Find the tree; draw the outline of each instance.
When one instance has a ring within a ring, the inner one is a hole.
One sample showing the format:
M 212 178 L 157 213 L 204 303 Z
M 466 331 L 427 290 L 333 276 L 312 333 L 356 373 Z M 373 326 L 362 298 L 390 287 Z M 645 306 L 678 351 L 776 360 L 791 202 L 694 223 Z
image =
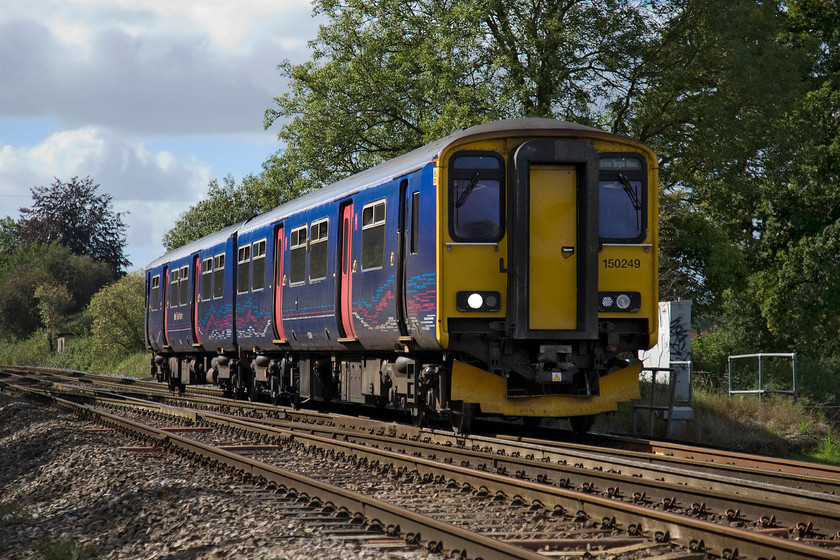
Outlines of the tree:
M 65 285 L 52 282 L 37 285 L 33 296 L 38 300 L 38 309 L 40 313 L 42 325 L 45 327 L 50 352 L 54 351 L 54 339 L 60 332 L 67 318 L 66 312 L 74 305 L 73 299 Z
M 20 247 L 0 264 L 0 339 L 25 338 L 43 324 L 36 291 L 41 285 L 58 285 L 66 287 L 73 304 L 64 310 L 68 316 L 82 312 L 93 294 L 117 277 L 110 264 L 95 261 L 89 256 L 74 255 L 68 248 L 56 243 L 48 245 L 34 243 Z
M 663 296 L 696 300 L 695 311 L 700 316 L 716 316 L 722 312 L 724 290 L 734 286 L 746 287 L 747 269 L 754 269 L 754 219 L 764 197 L 757 179 L 769 169 L 768 155 L 790 140 L 785 114 L 804 94 L 803 77 L 808 73 L 807 52 L 783 40 L 788 16 L 777 3 L 728 2 L 724 0 L 679 0 L 643 53 L 645 86 L 636 88 L 636 95 L 625 111 L 627 132 L 654 147 L 660 158 L 660 249 Z
M 142 350 L 145 346 L 144 325 L 145 287 L 143 273 L 136 272 L 124 276 L 116 282 L 103 288 L 90 299 L 89 309 L 93 320 L 92 333 L 95 351 L 124 356 Z
M 633 90 L 625 81 L 640 63 L 639 55 L 652 32 L 644 15 L 656 2 L 573 0 L 536 1 L 485 0 L 389 0 L 382 2 L 319 0 L 314 11 L 330 18 L 313 43 L 313 60 L 303 64 L 282 63 L 279 68 L 290 84 L 290 92 L 275 98 L 275 106 L 266 111 L 265 127 L 282 122 L 278 137 L 286 144 L 270 166 L 281 166 L 310 188 L 335 181 L 464 127 L 501 118 L 521 116 L 548 116 L 612 128 L 609 118 L 623 118 L 622 114 L 604 115 L 602 107 L 616 105 Z
M 209 182 L 207 198 L 192 206 L 178 218 L 175 226 L 164 234 L 163 243 L 167 250 L 172 250 L 235 223 L 246 220 L 260 213 L 267 211 L 284 202 L 302 194 L 301 190 L 291 181 L 278 181 L 279 169 L 271 173 L 264 173 L 259 176 L 247 175 L 239 186 L 230 175 L 224 178 L 221 184 L 215 179 Z
M 88 255 L 97 261 L 108 263 L 117 271 L 130 264 L 124 255 L 126 226 L 120 213 L 114 213 L 111 207 L 111 196 L 107 194 L 97 195 L 98 184 L 94 184 L 90 178 L 80 179 L 74 176 L 68 183 L 56 179 L 50 187 L 38 186 L 31 189 L 34 202 L 31 208 L 21 208 L 17 235 L 21 243 L 48 243 L 59 242 L 69 248 L 75 255 Z

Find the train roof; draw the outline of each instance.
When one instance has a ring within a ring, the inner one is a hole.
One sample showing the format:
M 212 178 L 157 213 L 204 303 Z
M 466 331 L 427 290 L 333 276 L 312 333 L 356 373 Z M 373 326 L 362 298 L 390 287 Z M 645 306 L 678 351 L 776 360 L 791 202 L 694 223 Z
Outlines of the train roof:
M 219 231 L 206 236 L 175 249 L 159 257 L 146 266 L 146 270 L 153 268 L 172 261 L 177 260 L 190 255 L 204 248 L 216 245 L 224 241 L 243 226 L 248 221 L 242 221 L 225 228 Z
M 297 212 L 333 199 L 342 198 L 367 185 L 382 182 L 412 172 L 438 157 L 444 148 L 452 143 L 476 136 L 492 136 L 507 132 L 522 132 L 526 134 L 532 134 L 536 132 L 552 132 L 581 133 L 603 135 L 610 134 L 601 130 L 583 125 L 546 118 L 518 118 L 491 122 L 457 131 L 443 138 L 394 158 L 388 161 L 311 192 L 291 201 L 282 204 L 262 214 L 190 243 L 160 257 L 147 266 L 147 269 L 188 255 L 207 246 L 216 244 L 240 229 L 249 230 L 284 218 Z

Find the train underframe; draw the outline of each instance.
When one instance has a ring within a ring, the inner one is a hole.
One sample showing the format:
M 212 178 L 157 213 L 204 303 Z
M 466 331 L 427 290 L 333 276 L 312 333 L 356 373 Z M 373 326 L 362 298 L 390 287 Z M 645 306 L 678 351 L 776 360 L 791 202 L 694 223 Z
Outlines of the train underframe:
M 569 405 L 567 414 L 556 406 L 544 415 L 532 406 L 518 408 L 518 404 L 541 397 L 562 396 L 567 404 L 601 395 L 601 379 L 626 367 L 647 335 L 642 326 L 629 324 L 617 330 L 613 324 L 605 324 L 600 339 L 592 341 L 522 341 L 483 334 L 464 334 L 452 338 L 448 352 L 413 352 L 407 347 L 400 347 L 401 352 L 379 353 L 349 350 L 339 353 L 277 351 L 261 353 L 240 351 L 234 354 L 153 355 L 152 374 L 175 390 L 183 391 L 185 385 L 207 383 L 221 387 L 229 397 L 257 399 L 267 397 L 275 404 L 285 403 L 296 407 L 308 400 L 391 407 L 408 412 L 417 425 L 449 420 L 456 431 L 467 432 L 477 415 L 521 416 L 528 423 L 537 423 L 543 416 L 568 417 L 576 431 L 587 431 L 595 416 L 584 409 Z M 500 381 L 502 395 L 510 404 L 499 413 L 482 409 L 487 381 Z M 453 392 L 453 371 L 458 372 L 458 385 Z M 464 381 L 463 371 L 474 372 L 468 381 Z

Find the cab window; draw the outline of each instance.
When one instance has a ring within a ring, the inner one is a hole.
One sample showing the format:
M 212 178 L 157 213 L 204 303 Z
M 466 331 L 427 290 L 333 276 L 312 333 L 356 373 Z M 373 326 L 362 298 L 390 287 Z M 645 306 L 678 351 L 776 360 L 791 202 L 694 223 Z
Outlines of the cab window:
M 449 195 L 450 235 L 455 241 L 474 242 L 497 242 L 503 237 L 503 213 L 504 167 L 502 159 L 493 152 L 458 152 L 451 158 L 449 168 Z
M 640 154 L 601 155 L 600 164 L 599 191 L 599 234 L 602 241 L 624 243 L 642 241 L 646 236 L 645 187 L 646 171 L 644 161 Z

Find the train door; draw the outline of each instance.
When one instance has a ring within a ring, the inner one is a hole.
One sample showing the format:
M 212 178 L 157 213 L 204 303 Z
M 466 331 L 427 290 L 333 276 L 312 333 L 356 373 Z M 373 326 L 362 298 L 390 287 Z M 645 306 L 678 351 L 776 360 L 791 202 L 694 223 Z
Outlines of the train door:
M 191 315 L 193 346 L 200 346 L 201 344 L 198 328 L 198 315 L 199 311 L 198 306 L 200 289 L 201 269 L 200 259 L 198 255 L 194 255 L 193 260 L 193 270 L 192 272 L 193 286 L 191 306 Z
M 557 294 L 577 294 L 577 221 L 576 170 L 575 166 L 551 165 L 531 165 L 529 183 L 530 190 L 529 203 L 530 236 L 529 243 L 530 262 L 528 299 L 529 303 L 529 328 L 547 330 L 576 330 L 577 323 L 578 297 L 557 297 Z
M 517 339 L 597 339 L 598 240 L 598 154 L 589 143 L 572 139 L 541 139 L 524 142 L 513 153 L 514 181 L 509 190 L 512 206 L 509 215 L 512 223 L 508 257 L 511 264 L 509 312 Z
M 407 252 L 406 248 L 407 240 L 407 228 L 411 218 L 407 214 L 411 205 L 407 199 L 408 179 L 404 179 L 400 182 L 399 195 L 398 223 L 397 266 L 395 277 L 395 301 L 396 315 L 400 336 L 406 336 L 408 332 L 406 317 L 406 278 Z
M 341 222 L 339 240 L 339 285 L 338 290 L 340 326 L 343 337 L 356 339 L 352 315 L 352 244 L 354 224 L 353 219 L 353 205 L 350 201 L 342 205 L 340 212 Z
M 169 296 L 171 288 L 169 278 L 169 270 L 167 265 L 163 270 L 161 278 L 161 282 L 163 285 L 163 299 L 162 303 L 163 325 L 163 344 L 165 348 L 170 346 L 168 339 L 168 323 L 169 301 Z
M 283 326 L 282 301 L 284 282 L 284 262 L 285 246 L 284 227 L 281 223 L 276 229 L 274 245 L 275 264 L 274 277 L 274 319 L 276 342 L 285 342 L 286 339 Z

